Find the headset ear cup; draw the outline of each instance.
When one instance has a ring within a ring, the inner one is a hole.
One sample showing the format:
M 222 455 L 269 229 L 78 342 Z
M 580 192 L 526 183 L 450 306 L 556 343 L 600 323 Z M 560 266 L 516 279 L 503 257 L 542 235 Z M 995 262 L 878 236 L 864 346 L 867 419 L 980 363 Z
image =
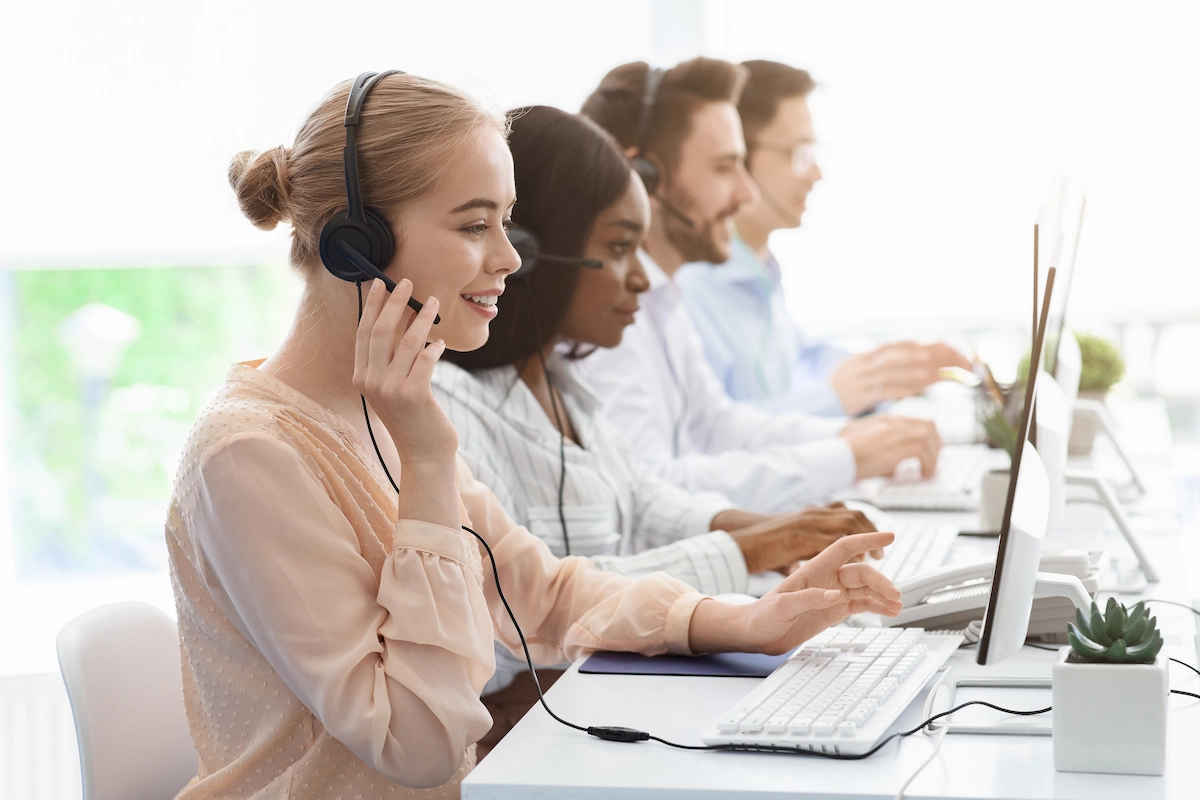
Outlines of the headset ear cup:
M 659 171 L 657 165 L 647 157 L 639 155 L 632 158 L 632 166 L 641 179 L 649 195 L 654 196 L 660 179 Z
M 340 279 L 352 282 L 369 282 L 373 276 L 366 274 L 339 252 L 335 246 L 338 241 L 344 242 L 382 271 L 390 264 L 395 252 L 394 237 L 390 226 L 382 215 L 374 209 L 367 207 L 364 211 L 365 220 L 361 221 L 348 218 L 347 212 L 339 212 L 326 223 L 320 235 L 319 250 L 322 262 L 329 272 Z

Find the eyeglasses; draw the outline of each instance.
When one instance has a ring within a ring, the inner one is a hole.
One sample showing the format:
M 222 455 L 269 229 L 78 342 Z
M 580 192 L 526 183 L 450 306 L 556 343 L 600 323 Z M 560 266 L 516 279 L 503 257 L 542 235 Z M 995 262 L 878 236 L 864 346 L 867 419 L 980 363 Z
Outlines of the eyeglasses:
M 752 145 L 756 149 L 761 149 L 786 155 L 790 158 L 793 173 L 799 176 L 807 173 L 816 162 L 816 142 L 803 142 L 790 146 L 756 142 Z

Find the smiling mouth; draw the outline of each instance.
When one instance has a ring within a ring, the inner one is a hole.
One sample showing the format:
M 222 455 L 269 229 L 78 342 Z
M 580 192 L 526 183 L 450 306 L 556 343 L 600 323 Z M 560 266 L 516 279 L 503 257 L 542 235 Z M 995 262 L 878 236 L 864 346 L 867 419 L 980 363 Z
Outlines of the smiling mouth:
M 498 295 L 467 295 L 465 294 L 460 296 L 466 300 L 484 308 L 493 308 L 497 305 Z

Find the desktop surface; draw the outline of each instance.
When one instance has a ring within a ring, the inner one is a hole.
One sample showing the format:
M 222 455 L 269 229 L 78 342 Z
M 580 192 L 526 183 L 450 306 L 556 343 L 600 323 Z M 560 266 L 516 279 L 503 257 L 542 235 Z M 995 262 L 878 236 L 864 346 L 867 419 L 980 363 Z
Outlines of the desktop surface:
M 888 745 L 876 755 L 860 761 L 834 761 L 803 756 L 675 750 L 655 743 L 627 744 L 601 741 L 557 724 L 539 706 L 534 708 L 462 784 L 463 800 L 513 800 L 531 798 L 615 798 L 733 800 L 737 798 L 890 798 L 928 755 L 934 741 L 921 733 Z M 1054 770 L 1051 737 L 947 735 L 939 753 L 910 786 L 906 797 L 1060 799 L 1076 800 L 1181 798 L 1193 796 L 1200 781 L 1200 765 L 1194 755 L 1200 739 L 1200 702 L 1174 695 L 1170 701 L 1167 768 L 1163 777 L 1061 773 Z M 582 675 L 571 669 L 550 690 L 546 701 L 564 718 L 582 724 L 615 724 L 640 728 L 681 743 L 700 744 L 698 733 L 757 684 L 753 679 Z M 1048 677 L 1055 653 L 1028 648 L 1004 665 L 1005 676 Z M 975 666 L 973 649 L 963 649 L 952 660 L 962 676 L 997 673 L 997 669 Z M 915 727 L 921 720 L 923 694 L 900 719 L 896 729 Z M 1173 668 L 1171 685 L 1195 691 L 1200 680 Z M 1191 637 L 1186 645 L 1168 645 L 1175 656 L 1190 660 Z
M 803 756 L 675 750 L 653 742 L 630 744 L 605 742 L 559 725 L 537 705 L 462 784 L 464 800 L 547 798 L 642 798 L 660 800 L 759 798 L 890 798 L 929 754 L 934 740 L 920 733 L 887 745 L 877 754 L 861 761 L 835 761 Z M 909 787 L 904 797 L 1049 799 L 1072 800 L 1186 798 L 1200 796 L 1200 701 L 1173 694 L 1169 700 L 1166 774 L 1160 777 L 1064 773 L 1054 771 L 1052 739 L 1047 736 L 947 735 L 937 755 Z M 756 679 L 581 675 L 573 667 L 555 685 L 546 698 L 555 712 L 580 725 L 629 725 L 684 744 L 699 744 L 702 731 L 758 684 Z M 1198 595 L 1194 543 L 1181 538 L 1175 510 L 1173 478 L 1165 468 L 1151 471 L 1152 513 L 1134 518 L 1146 548 L 1163 570 L 1162 583 L 1150 585 L 1141 596 L 1179 601 L 1187 605 Z M 999 666 L 976 666 L 973 646 L 953 655 L 951 677 L 1049 677 L 1055 653 L 1027 647 Z M 1164 633 L 1167 655 L 1195 664 L 1194 616 L 1186 607 L 1151 605 Z M 1068 506 L 1069 529 L 1054 546 L 1095 545 L 1096 526 L 1105 523 L 1088 504 Z M 950 557 L 955 560 L 995 553 L 996 539 L 960 536 Z M 907 521 L 932 520 L 969 530 L 977 526 L 977 514 L 892 514 Z M 1170 687 L 1200 693 L 1200 677 L 1176 665 L 1170 667 Z M 922 721 L 924 693 L 904 713 L 893 730 L 913 728 Z M 999 702 L 1024 709 L 1050 704 L 1048 690 L 1042 699 L 998 695 Z M 1141 453 L 1143 460 L 1162 462 L 1159 453 Z M 1118 541 L 1111 541 L 1111 552 L 1125 556 Z M 1139 596 L 1123 595 L 1121 601 L 1134 604 Z

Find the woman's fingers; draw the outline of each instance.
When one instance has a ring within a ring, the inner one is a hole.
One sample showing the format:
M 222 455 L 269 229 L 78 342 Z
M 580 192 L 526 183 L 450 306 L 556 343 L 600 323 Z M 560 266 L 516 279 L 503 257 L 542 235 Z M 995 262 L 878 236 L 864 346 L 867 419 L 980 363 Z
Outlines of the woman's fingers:
M 407 304 L 412 292 L 412 285 L 410 281 L 404 280 L 387 298 L 383 307 L 371 328 L 370 340 L 371 354 L 370 365 L 388 366 L 392 361 L 402 334 L 411 324 L 412 313 Z M 406 368 L 402 374 L 407 374 Z
M 879 550 L 894 542 L 894 534 L 890 532 L 871 532 L 845 536 L 832 544 L 810 562 L 815 566 L 835 569 L 839 566 L 848 562 L 856 556 L 863 555 L 873 550 Z
M 356 333 L 355 350 L 355 375 L 360 378 L 366 375 L 370 350 L 370 338 L 371 332 L 388 298 L 382 281 L 376 279 L 371 282 Z M 403 291 L 406 285 L 410 286 L 407 281 L 402 281 L 396 291 Z
M 418 358 L 424 350 L 440 305 L 437 298 L 431 296 L 424 304 L 422 309 L 409 324 L 400 339 L 393 356 L 395 367 L 401 375 L 408 376 Z
M 866 564 L 848 564 L 838 571 L 838 581 L 849 589 L 869 589 L 884 597 L 897 600 L 903 595 L 881 572 Z
M 434 368 L 446 348 L 444 340 L 440 339 L 423 348 L 416 358 L 408 378 L 418 385 L 425 387 L 431 385 Z

